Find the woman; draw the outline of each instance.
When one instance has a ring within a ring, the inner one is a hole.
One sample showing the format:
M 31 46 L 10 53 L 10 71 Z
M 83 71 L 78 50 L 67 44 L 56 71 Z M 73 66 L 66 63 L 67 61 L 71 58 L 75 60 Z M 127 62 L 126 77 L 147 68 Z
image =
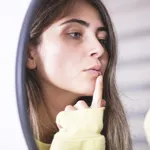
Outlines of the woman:
M 98 0 L 43 0 L 35 18 L 31 30 L 28 51 L 26 75 L 27 77 L 26 81 L 29 106 L 29 114 L 34 135 L 40 150 L 70 150 L 78 149 L 87 150 L 91 149 L 98 150 L 132 150 L 129 128 L 127 122 L 124 111 L 117 92 L 115 82 L 116 58 L 116 43 L 111 21 L 106 9 L 102 3 Z

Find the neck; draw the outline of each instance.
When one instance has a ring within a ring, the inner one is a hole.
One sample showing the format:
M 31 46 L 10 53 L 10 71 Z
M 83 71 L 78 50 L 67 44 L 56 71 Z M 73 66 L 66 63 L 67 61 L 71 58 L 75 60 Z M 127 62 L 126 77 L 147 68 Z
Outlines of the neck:
M 44 97 L 44 101 L 43 105 L 41 105 L 39 110 L 40 118 L 40 125 L 41 129 L 40 130 L 42 134 L 41 139 L 41 141 L 47 143 L 51 143 L 52 140 L 55 133 L 58 132 L 58 129 L 55 122 L 57 114 L 61 111 L 63 111 L 67 105 L 74 105 L 80 96 L 76 94 L 70 93 L 72 92 L 65 91 L 56 87 L 52 86 L 49 86 L 48 88 L 45 86 L 41 89 L 45 92 L 43 92 Z
M 59 112 L 64 110 L 67 105 L 74 105 L 74 104 L 80 96 L 80 95 L 66 91 L 62 89 L 58 88 L 54 86 L 50 86 L 47 88 L 43 88 L 44 97 L 45 103 L 47 107 L 50 114 L 55 118 L 56 116 Z

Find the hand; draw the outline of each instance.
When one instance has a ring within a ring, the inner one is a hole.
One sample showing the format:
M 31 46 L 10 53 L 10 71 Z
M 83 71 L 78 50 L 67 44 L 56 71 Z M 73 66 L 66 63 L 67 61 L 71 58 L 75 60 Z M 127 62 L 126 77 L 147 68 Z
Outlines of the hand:
M 102 99 L 103 87 L 103 81 L 102 76 L 98 76 L 96 80 L 95 89 L 94 91 L 93 98 L 90 108 L 97 108 L 104 107 L 106 103 L 105 100 Z M 74 106 L 70 105 L 68 105 L 66 106 L 64 111 L 71 111 L 84 109 L 88 109 L 89 107 L 85 102 L 84 100 L 79 100 Z M 59 123 L 56 122 L 57 125 L 59 129 L 62 128 L 59 124 Z

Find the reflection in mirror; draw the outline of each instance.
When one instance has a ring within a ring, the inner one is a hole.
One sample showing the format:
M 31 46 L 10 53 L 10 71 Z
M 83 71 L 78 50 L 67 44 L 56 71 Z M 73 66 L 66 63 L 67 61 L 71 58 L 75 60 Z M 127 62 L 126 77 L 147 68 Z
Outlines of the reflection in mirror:
M 32 26 L 30 33 L 30 39 L 28 44 L 26 78 L 27 92 L 27 96 L 29 107 L 29 116 L 35 139 L 39 148 L 42 149 L 65 149 L 85 149 L 85 147 L 90 147 L 90 149 L 114 149 L 118 150 L 122 149 L 131 150 L 131 142 L 129 129 L 126 118 L 115 84 L 116 47 L 115 35 L 114 34 L 110 18 L 103 4 L 99 1 L 65 1 L 45 1 L 41 4 Z M 104 128 L 103 125 L 103 112 L 104 114 Z M 89 105 L 87 105 L 87 101 L 89 101 Z
M 111 149 L 120 150 L 132 150 L 132 145 L 130 133 L 125 111 L 124 112 L 125 104 L 120 100 L 118 88 L 116 88 L 115 77 L 117 55 L 114 31 L 111 20 L 104 5 L 99 1 L 95 0 L 79 1 L 74 0 L 70 1 L 64 0 L 50 0 L 52 1 L 44 0 L 41 4 L 34 19 L 30 33 L 30 38 L 28 44 L 26 66 L 26 87 L 30 124 L 33 131 L 33 136 L 40 150 L 58 150 L 81 149 L 107 150 Z

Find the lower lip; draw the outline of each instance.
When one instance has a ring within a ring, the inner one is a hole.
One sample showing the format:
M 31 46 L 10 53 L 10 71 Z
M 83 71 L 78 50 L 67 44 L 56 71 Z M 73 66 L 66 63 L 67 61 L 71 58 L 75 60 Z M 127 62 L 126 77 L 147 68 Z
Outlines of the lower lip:
M 101 72 L 99 71 L 94 70 L 90 69 L 92 70 L 87 70 L 88 73 L 92 75 L 97 76 L 101 75 Z

